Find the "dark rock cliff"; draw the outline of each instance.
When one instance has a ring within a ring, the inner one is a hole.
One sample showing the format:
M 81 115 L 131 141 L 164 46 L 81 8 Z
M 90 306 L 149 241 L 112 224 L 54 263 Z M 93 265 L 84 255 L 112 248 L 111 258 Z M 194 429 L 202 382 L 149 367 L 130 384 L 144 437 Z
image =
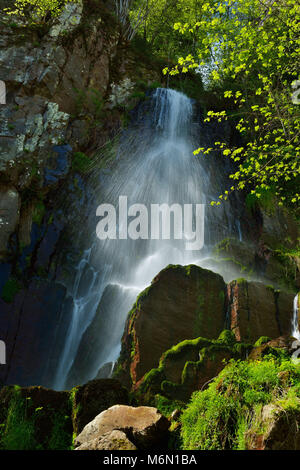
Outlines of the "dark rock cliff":
M 70 287 L 74 281 L 75 269 L 91 234 L 80 229 L 94 213 L 99 200 L 93 193 L 92 186 L 88 183 L 90 168 L 105 168 L 107 164 L 95 150 L 106 145 L 111 147 L 123 124 L 126 108 L 112 109 L 108 101 L 112 83 L 128 78 L 135 84 L 142 77 L 146 86 L 160 79 L 160 65 L 147 62 L 120 36 L 120 29 L 112 10 L 112 2 L 86 0 L 81 4 L 69 4 L 57 20 L 41 25 L 30 26 L 12 22 L 1 12 L 0 61 L 0 79 L 6 83 L 6 104 L 0 106 L 0 337 L 7 345 L 7 366 L 1 366 L 0 383 L 27 385 L 50 385 L 72 309 Z M 137 103 L 137 98 L 132 98 L 129 108 Z

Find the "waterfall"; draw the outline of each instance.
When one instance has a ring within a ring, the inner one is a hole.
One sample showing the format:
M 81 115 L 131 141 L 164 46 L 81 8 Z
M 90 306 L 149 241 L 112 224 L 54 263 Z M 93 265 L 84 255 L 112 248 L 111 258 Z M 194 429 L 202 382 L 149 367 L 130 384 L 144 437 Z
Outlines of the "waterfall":
M 299 342 L 300 340 L 300 335 L 298 319 L 298 304 L 299 294 L 297 294 L 294 299 L 293 306 L 293 310 L 292 329 L 292 337 L 296 338 Z
M 185 249 L 186 239 L 130 239 L 100 240 L 95 238 L 93 245 L 85 253 L 77 269 L 77 274 L 72 293 L 74 306 L 67 336 L 58 367 L 53 387 L 59 390 L 83 383 L 96 377 L 103 366 L 116 361 L 120 352 L 121 340 L 127 315 L 137 296 L 151 281 L 158 272 L 170 264 L 200 264 L 206 250 L 190 251 Z M 212 192 L 211 183 L 205 170 L 192 153 L 198 145 L 193 136 L 193 102 L 182 93 L 169 89 L 157 89 L 145 104 L 147 111 L 142 117 L 138 117 L 126 131 L 119 145 L 116 163 L 112 171 L 106 177 L 105 187 L 99 183 L 99 203 L 105 202 L 119 208 L 119 196 L 127 196 L 128 206 L 139 203 L 149 207 L 153 204 L 205 204 L 207 195 Z M 125 229 L 120 223 L 118 230 Z M 222 222 L 227 231 L 226 223 Z

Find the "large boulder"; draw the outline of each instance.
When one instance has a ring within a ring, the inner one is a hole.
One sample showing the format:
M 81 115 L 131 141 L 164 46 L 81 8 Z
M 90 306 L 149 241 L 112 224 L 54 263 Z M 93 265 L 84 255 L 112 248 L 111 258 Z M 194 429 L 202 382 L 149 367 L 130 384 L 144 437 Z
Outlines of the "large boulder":
M 201 336 L 207 338 L 217 338 L 224 328 L 225 318 L 225 283 L 221 276 L 212 272 L 193 265 L 188 266 L 170 265 L 156 276 L 149 287 L 139 296 L 128 317 L 122 342 L 122 349 L 116 372 L 117 376 L 121 377 L 126 385 L 137 384 L 150 369 L 158 366 L 159 359 L 163 353 L 174 345 L 186 339 L 192 339 Z
M 7 386 L 0 389 L 0 449 L 15 450 L 41 449 L 45 450 L 56 449 L 66 450 L 72 448 L 73 436 L 79 434 L 85 426 L 104 410 L 118 403 L 128 403 L 128 393 L 117 380 L 101 380 L 93 381 L 68 391 L 57 391 L 38 386 L 30 387 Z M 110 436 L 111 447 L 117 436 Z M 102 445 L 107 445 L 108 439 L 107 435 Z M 124 450 L 128 443 L 122 443 Z
M 287 292 L 274 290 L 271 286 L 267 286 L 259 282 L 249 282 L 243 279 L 230 282 L 227 288 L 229 305 L 228 312 L 230 324 L 230 328 L 234 331 L 237 340 L 254 342 L 263 335 L 270 337 L 271 339 L 276 338 L 282 335 L 287 335 L 291 334 L 293 311 L 294 294 Z
M 140 449 L 146 449 L 158 447 L 162 444 L 167 437 L 167 434 L 170 423 L 164 416 L 160 414 L 156 408 L 150 407 L 133 407 L 121 405 L 116 405 L 101 413 L 85 427 L 75 440 L 75 447 L 84 446 L 85 449 L 93 440 L 92 447 L 96 439 L 100 439 L 115 430 L 122 431 Z
M 98 380 L 94 380 L 82 386 L 75 387 L 71 392 L 73 409 L 77 411 L 73 415 L 73 428 L 76 435 L 80 433 L 84 427 L 100 413 L 113 405 L 118 404 L 127 405 L 129 402 L 128 392 L 117 380 L 109 379 L 100 379 Z
M 173 402 L 179 400 L 187 403 L 194 391 L 204 389 L 210 382 L 225 366 L 229 359 L 244 360 L 252 349 L 252 345 L 236 342 L 234 334 L 228 330 L 224 330 L 217 340 L 210 340 L 203 338 L 199 338 L 192 340 L 186 340 L 173 347 L 164 353 L 161 358 L 159 363 L 159 367 L 148 372 L 138 386 L 135 394 L 140 404 L 152 403 L 156 404 L 158 396 L 162 396 Z
M 113 431 L 106 433 L 102 436 L 88 441 L 82 444 L 74 450 L 119 450 L 124 451 L 133 450 L 137 450 L 136 446 L 129 440 L 124 432 L 117 430 L 113 430 Z

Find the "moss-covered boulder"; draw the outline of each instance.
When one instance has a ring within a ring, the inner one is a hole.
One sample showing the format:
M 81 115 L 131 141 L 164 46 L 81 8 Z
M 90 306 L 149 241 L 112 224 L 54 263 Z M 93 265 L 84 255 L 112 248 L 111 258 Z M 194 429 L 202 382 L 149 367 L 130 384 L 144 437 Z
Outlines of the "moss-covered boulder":
M 148 371 L 157 366 L 164 351 L 183 340 L 197 338 L 201 336 L 207 338 L 217 338 L 223 329 L 225 321 L 225 283 L 221 276 L 212 272 L 193 265 L 188 266 L 170 265 L 156 276 L 149 287 L 140 295 L 128 316 L 122 341 L 122 349 L 116 373 L 126 385 L 136 385 Z
M 93 380 L 85 385 L 76 387 L 70 391 L 73 412 L 72 417 L 74 433 L 79 434 L 86 425 L 95 418 L 95 416 L 113 405 L 118 404 L 128 405 L 129 401 L 128 392 L 117 380 L 109 379 L 100 379 L 98 380 Z
M 268 355 L 261 360 L 231 361 L 209 385 L 206 390 L 195 392 L 180 418 L 182 426 L 181 430 L 182 446 L 183 450 L 245 450 L 249 449 L 290 450 L 299 450 L 300 440 L 299 426 L 300 398 L 300 365 L 291 359 L 284 352 L 279 356 Z
M 129 400 L 127 391 L 117 380 L 94 380 L 83 386 L 77 387 L 70 391 L 54 391 L 40 386 L 24 388 L 13 386 L 4 387 L 0 391 L 0 449 L 9 450 L 67 450 L 73 448 L 73 438 L 79 434 L 86 425 L 100 413 L 110 407 L 117 404 L 128 404 Z
M 7 450 L 66 450 L 71 448 L 72 444 L 72 408 L 68 392 L 59 392 L 39 387 L 20 388 L 16 386 L 4 387 L 0 392 L 0 448 Z
M 252 348 L 251 344 L 237 343 L 232 332 L 225 330 L 221 334 L 217 340 L 209 340 L 201 337 L 193 340 L 186 340 L 173 347 L 164 353 L 161 358 L 158 367 L 150 370 L 136 387 L 135 392 L 135 396 L 140 403 L 154 404 L 160 408 L 159 403 L 162 397 L 169 401 L 168 406 L 171 411 L 179 407 L 177 402 L 187 402 L 194 391 L 204 389 L 209 383 L 225 366 L 230 359 L 245 359 Z M 162 403 L 162 412 L 167 403 Z
M 275 357 L 279 357 L 284 354 L 290 356 L 300 347 L 293 337 L 288 335 L 286 336 L 281 336 L 272 340 L 267 337 L 262 337 L 256 341 L 252 350 L 249 355 L 249 360 L 262 360 L 265 356 L 272 355 Z

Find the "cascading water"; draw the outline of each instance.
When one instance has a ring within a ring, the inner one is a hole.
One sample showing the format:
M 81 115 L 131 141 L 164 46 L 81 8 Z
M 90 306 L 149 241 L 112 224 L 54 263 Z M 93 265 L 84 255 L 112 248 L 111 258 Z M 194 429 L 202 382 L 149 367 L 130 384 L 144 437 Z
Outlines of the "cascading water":
M 299 341 L 300 341 L 300 335 L 298 318 L 299 312 L 298 306 L 299 304 L 299 299 L 298 294 L 297 294 L 294 299 L 293 308 L 292 330 L 292 336 L 295 338 Z
M 188 251 L 185 247 L 186 239 L 165 240 L 151 239 L 132 239 L 96 240 L 91 248 L 87 250 L 77 269 L 77 275 L 72 294 L 74 306 L 67 336 L 57 371 L 54 388 L 61 389 L 85 382 L 96 377 L 101 367 L 105 364 L 116 360 L 120 351 L 121 339 L 127 315 L 137 296 L 151 281 L 158 272 L 169 264 L 188 264 L 193 262 L 199 264 L 203 251 Z M 107 191 L 102 189 L 100 203 L 104 201 L 119 208 L 119 196 L 128 196 L 128 207 L 134 204 L 142 204 L 149 208 L 151 204 L 193 204 L 206 204 L 206 195 L 211 193 L 211 183 L 205 171 L 194 156 L 193 151 L 197 145 L 192 136 L 193 122 L 193 105 L 191 100 L 181 93 L 168 89 L 157 89 L 149 100 L 147 117 L 141 122 L 134 125 L 128 130 L 119 146 L 117 162 L 106 184 Z M 124 222 L 120 221 L 118 228 L 119 232 L 124 231 Z

